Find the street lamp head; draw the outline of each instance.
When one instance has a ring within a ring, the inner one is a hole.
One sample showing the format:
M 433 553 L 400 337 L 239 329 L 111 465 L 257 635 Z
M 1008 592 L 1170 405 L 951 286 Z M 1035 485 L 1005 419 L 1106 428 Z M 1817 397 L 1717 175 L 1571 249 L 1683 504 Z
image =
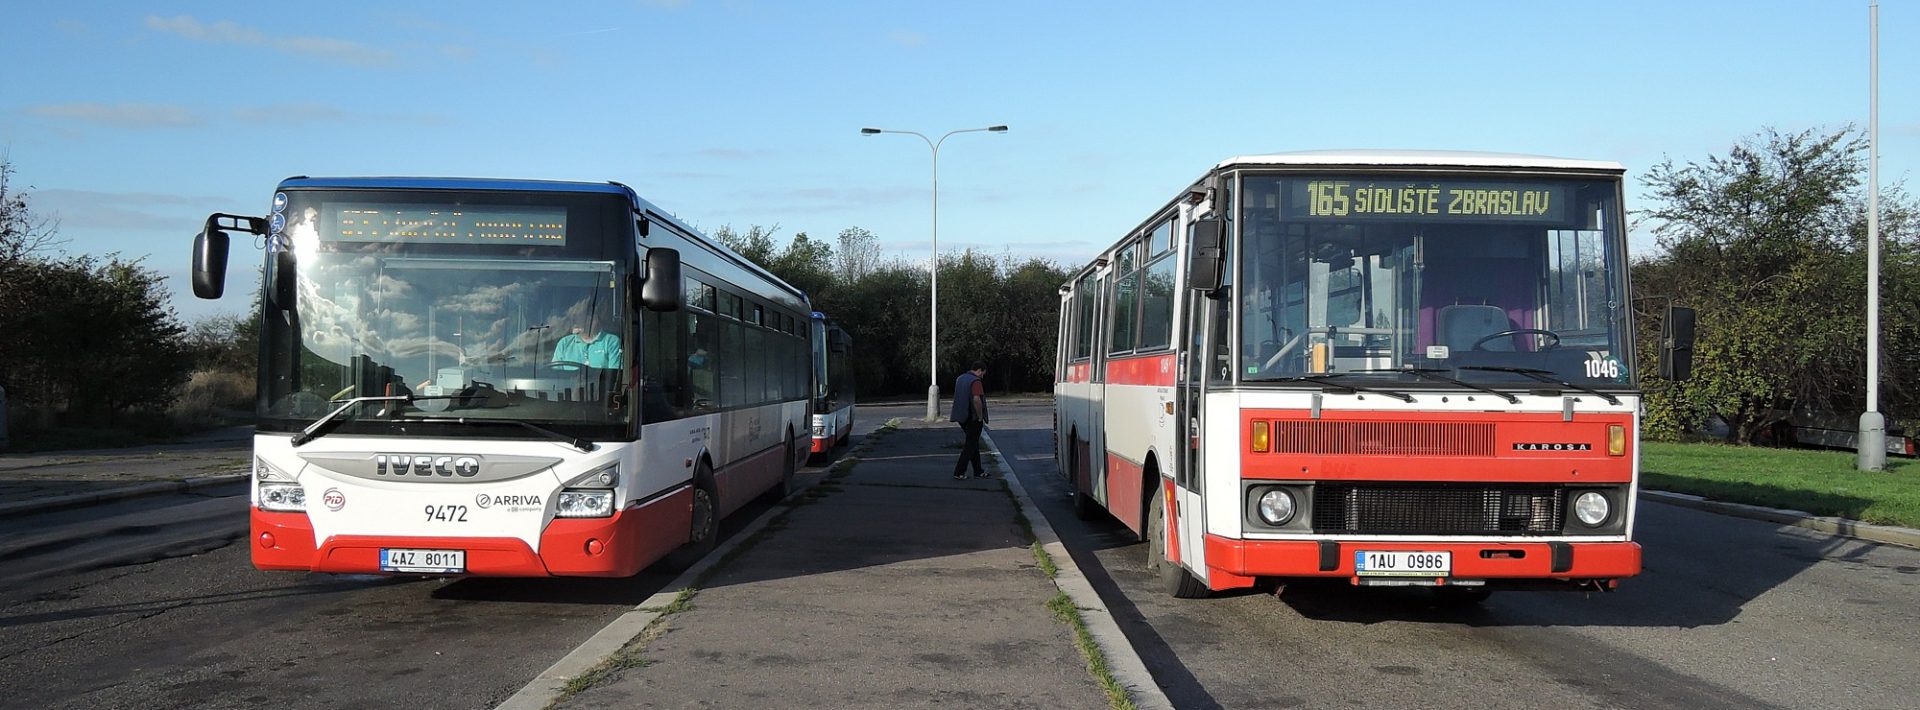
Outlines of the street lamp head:
M 988 131 L 998 133 L 1002 133 L 1007 132 L 1009 126 L 1003 125 L 998 125 L 996 126 L 992 126 L 988 128 Z
M 883 131 L 881 129 L 873 128 L 862 128 L 860 131 L 861 134 L 866 135 L 873 135 L 881 133 Z

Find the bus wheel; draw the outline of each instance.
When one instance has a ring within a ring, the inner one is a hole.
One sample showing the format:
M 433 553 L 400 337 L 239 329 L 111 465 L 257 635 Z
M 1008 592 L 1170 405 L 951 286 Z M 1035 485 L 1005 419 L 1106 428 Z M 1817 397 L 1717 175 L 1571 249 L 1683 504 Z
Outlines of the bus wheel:
M 1478 605 L 1488 600 L 1491 594 L 1491 590 L 1485 587 L 1467 587 L 1441 586 L 1433 588 L 1433 594 L 1436 604 L 1443 607 L 1466 607 Z
M 1179 564 L 1170 560 L 1167 555 L 1167 529 L 1165 518 L 1164 486 L 1155 485 L 1148 516 L 1147 533 L 1149 543 L 1147 565 L 1148 571 L 1157 574 L 1159 587 L 1164 592 L 1176 598 L 1187 599 L 1206 598 L 1211 591 Z
M 715 495 L 712 489 L 711 473 L 704 460 L 696 471 L 693 497 L 690 541 L 668 554 L 664 561 L 669 570 L 681 571 L 690 568 L 714 549 L 717 543 L 719 525 Z

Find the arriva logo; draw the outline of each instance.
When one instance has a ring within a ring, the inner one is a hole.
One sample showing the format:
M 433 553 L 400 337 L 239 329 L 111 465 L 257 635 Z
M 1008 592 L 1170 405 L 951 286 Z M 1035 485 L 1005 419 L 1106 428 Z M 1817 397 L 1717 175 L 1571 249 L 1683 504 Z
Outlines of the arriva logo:
M 476 477 L 480 471 L 480 458 L 473 456 L 376 454 L 375 459 L 375 471 L 377 475 L 407 476 Z

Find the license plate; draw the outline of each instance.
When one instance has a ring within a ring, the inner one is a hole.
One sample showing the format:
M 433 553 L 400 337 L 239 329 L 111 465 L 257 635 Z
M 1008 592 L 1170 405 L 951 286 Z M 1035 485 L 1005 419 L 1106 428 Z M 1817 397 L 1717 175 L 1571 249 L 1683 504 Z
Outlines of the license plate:
M 1442 577 L 1449 576 L 1451 568 L 1451 552 L 1441 551 L 1355 551 L 1355 573 L 1359 576 L 1387 576 Z
M 383 571 L 415 573 L 450 574 L 465 573 L 465 550 L 429 549 L 394 549 L 382 548 L 380 552 L 380 567 Z

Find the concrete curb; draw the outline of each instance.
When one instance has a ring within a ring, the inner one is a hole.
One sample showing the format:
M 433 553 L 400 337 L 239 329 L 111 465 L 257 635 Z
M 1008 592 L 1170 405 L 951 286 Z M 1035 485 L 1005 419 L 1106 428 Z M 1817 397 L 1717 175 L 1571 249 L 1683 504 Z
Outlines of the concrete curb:
M 249 473 L 232 474 L 198 477 L 180 480 L 141 483 L 105 490 L 52 496 L 0 504 L 0 519 L 29 514 L 43 513 L 148 496 L 190 492 L 195 490 L 236 481 L 245 481 Z
M 790 512 L 792 508 L 785 504 L 819 484 L 815 481 L 807 486 L 794 491 L 779 503 L 771 507 L 730 538 L 634 608 L 624 613 L 537 676 L 520 690 L 496 706 L 495 710 L 542 710 L 558 700 L 567 683 L 613 656 L 647 629 L 679 595 L 728 557 L 736 547 L 760 534 L 771 521 Z M 859 461 L 859 455 L 873 448 L 875 439 L 871 432 L 860 445 L 851 449 L 832 465 L 848 460 Z M 831 468 L 822 470 L 820 479 L 824 480 Z
M 1101 650 L 1115 679 L 1127 688 L 1135 705 L 1143 710 L 1169 710 L 1174 706 L 1147 669 L 1144 662 L 1124 635 L 1110 611 L 1073 560 L 1042 511 L 1037 508 L 1008 464 L 1003 454 L 987 433 L 982 432 L 982 441 L 994 457 L 993 465 L 1014 495 L 1042 547 L 1052 558 L 1057 568 L 1054 584 L 1080 608 L 1089 633 Z
M 1876 525 L 1839 517 L 1818 516 L 1802 511 L 1787 510 L 1713 500 L 1694 495 L 1643 489 L 1641 496 L 1658 502 L 1725 515 L 1769 522 L 1812 530 L 1819 532 L 1873 542 L 1920 548 L 1920 530 L 1894 526 Z

